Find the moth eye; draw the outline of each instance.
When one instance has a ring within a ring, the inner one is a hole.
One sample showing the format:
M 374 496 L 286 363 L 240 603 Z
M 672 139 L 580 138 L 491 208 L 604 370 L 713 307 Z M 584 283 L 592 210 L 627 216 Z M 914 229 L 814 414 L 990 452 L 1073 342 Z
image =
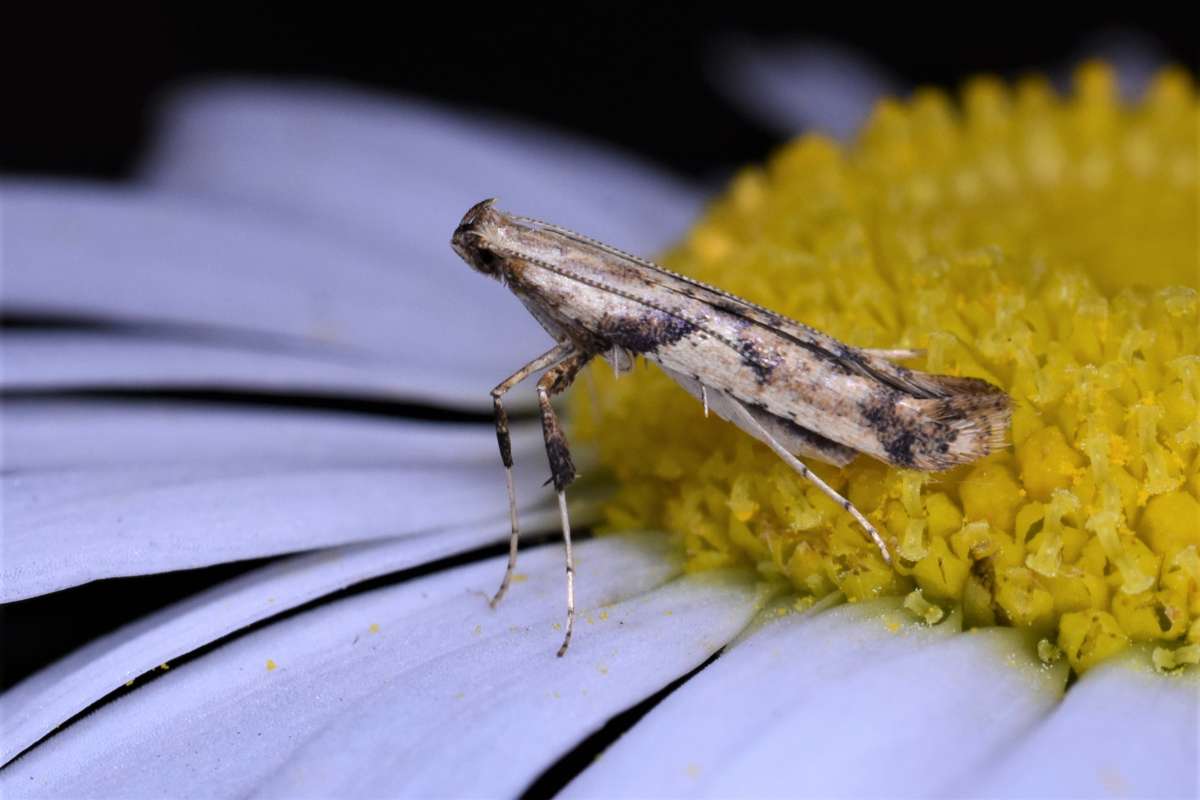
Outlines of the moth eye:
M 480 249 L 477 257 L 481 268 L 488 272 L 496 272 L 499 268 L 501 259 L 493 252 L 489 250 Z

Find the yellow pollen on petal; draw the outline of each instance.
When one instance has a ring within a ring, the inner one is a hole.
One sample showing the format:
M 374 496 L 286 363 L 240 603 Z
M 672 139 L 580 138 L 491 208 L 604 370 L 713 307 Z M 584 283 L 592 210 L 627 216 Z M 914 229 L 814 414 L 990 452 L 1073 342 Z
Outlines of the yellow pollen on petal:
M 1063 651 L 1055 644 L 1047 639 L 1040 639 L 1037 645 L 1037 653 L 1040 661 L 1047 665 L 1055 663 L 1063 657 Z
M 941 621 L 945 615 L 944 609 L 932 604 L 924 598 L 920 589 L 915 589 L 904 598 L 903 607 L 928 625 L 934 625 Z
M 1079 69 L 1074 90 L 1060 97 L 1040 78 L 1010 86 L 991 78 L 969 81 L 957 102 L 941 91 L 920 90 L 908 101 L 884 100 L 851 145 L 807 135 L 782 147 L 764 166 L 743 169 L 685 239 L 664 257 L 664 264 L 862 347 L 924 349 L 906 367 L 985 379 L 1003 388 L 1013 397 L 1010 443 L 982 460 L 937 475 L 894 469 L 863 455 L 842 469 L 808 461 L 810 467 L 866 515 L 888 542 L 895 564 L 889 568 L 853 520 L 758 442 L 704 409 L 657 369 L 638 369 L 617 379 L 605 368 L 593 368 L 594 391 L 572 393 L 574 434 L 616 478 L 616 492 L 604 507 L 605 530 L 666 529 L 679 537 L 689 571 L 744 564 L 812 599 L 840 591 L 851 601 L 892 594 L 919 616 L 960 607 L 965 626 L 1012 625 L 1030 629 L 1044 662 L 1063 657 L 1077 673 L 1141 642 L 1165 671 L 1194 663 L 1200 630 L 1200 105 L 1192 79 L 1180 69 L 1161 72 L 1138 102 L 1122 101 L 1110 68 L 1093 62 Z

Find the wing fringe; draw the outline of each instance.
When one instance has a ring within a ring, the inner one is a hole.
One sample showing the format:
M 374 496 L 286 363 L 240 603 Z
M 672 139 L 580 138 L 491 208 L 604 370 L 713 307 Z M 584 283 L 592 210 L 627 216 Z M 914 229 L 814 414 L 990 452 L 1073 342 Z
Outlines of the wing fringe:
M 947 390 L 952 384 L 960 387 L 960 392 L 927 401 L 929 417 L 953 432 L 945 438 L 945 452 L 939 447 L 926 451 L 928 466 L 919 465 L 926 469 L 940 470 L 971 462 L 1007 446 L 1007 439 L 1011 418 L 1011 405 L 1009 395 L 983 380 L 930 375 L 929 378 L 945 378 L 943 385 Z

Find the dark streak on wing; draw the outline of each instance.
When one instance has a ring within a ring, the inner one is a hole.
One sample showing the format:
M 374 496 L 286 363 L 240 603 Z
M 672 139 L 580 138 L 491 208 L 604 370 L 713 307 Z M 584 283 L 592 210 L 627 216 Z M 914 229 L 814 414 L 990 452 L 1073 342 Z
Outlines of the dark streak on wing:
M 900 394 L 894 390 L 885 390 L 877 395 L 873 394 L 859 402 L 859 409 L 863 417 L 875 432 L 880 442 L 893 464 L 904 467 L 912 467 L 915 463 L 913 447 L 919 442 L 910 422 L 906 423 L 898 417 L 897 404 Z
M 671 345 L 697 332 L 698 326 L 677 313 L 652 309 L 634 321 L 619 317 L 606 317 L 601 320 L 598 333 L 611 343 L 637 354 L 654 353 L 659 347 Z
M 751 369 L 755 374 L 757 382 L 761 385 L 769 381 L 780 360 L 777 356 L 771 356 L 763 352 L 762 348 L 755 342 L 749 339 L 739 339 L 738 344 L 738 350 L 744 365 Z

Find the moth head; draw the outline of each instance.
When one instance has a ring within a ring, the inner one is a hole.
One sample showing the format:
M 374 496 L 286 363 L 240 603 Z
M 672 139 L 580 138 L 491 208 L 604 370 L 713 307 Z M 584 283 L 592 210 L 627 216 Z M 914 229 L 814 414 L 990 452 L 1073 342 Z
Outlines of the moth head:
M 455 252 L 470 266 L 481 273 L 498 278 L 502 260 L 488 245 L 492 238 L 488 235 L 495 227 L 501 213 L 494 208 L 495 199 L 491 198 L 478 203 L 469 209 L 456 229 L 451 239 L 451 245 Z

